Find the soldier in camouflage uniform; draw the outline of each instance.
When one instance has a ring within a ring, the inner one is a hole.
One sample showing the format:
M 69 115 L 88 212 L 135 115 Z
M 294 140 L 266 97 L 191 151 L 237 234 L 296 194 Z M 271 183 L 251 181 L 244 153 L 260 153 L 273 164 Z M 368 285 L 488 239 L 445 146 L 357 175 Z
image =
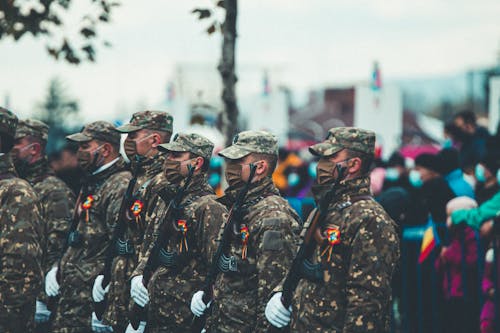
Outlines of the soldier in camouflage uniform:
M 97 275 L 102 271 L 105 256 L 114 226 L 117 220 L 122 199 L 131 175 L 119 153 L 120 135 L 112 124 L 102 121 L 98 121 L 89 124 L 79 133 L 70 135 L 66 138 L 79 144 L 78 157 L 80 166 L 89 174 L 84 183 L 75 207 L 75 217 L 79 221 L 75 232 L 70 233 L 68 247 L 60 262 L 59 269 L 55 266 L 46 276 L 46 291 L 49 296 L 60 295 L 56 317 L 54 323 L 54 332 L 66 333 L 89 332 L 91 328 L 91 317 L 93 306 L 91 294 L 93 283 Z
M 273 290 L 285 276 L 286 270 L 291 264 L 295 251 L 300 218 L 285 200 L 281 197 L 271 178 L 276 166 L 278 155 L 278 141 L 272 134 L 261 131 L 244 131 L 235 136 L 233 144 L 218 154 L 225 158 L 227 164 L 225 174 L 229 187 L 221 199 L 230 207 L 234 202 L 237 195 L 245 185 L 249 177 L 251 163 L 257 167 L 242 208 L 238 223 L 239 227 L 232 235 L 230 255 L 228 259 L 228 270 L 219 275 L 214 287 L 214 298 L 213 311 L 207 322 L 207 331 L 215 333 L 253 333 L 266 332 L 269 325 L 264 316 L 264 307 Z M 206 305 L 202 302 L 203 291 L 199 291 L 193 296 L 191 307 L 193 313 L 198 315 L 206 310 Z
M 173 119 L 171 115 L 165 112 L 157 111 L 144 111 L 133 114 L 130 123 L 117 128 L 119 132 L 128 134 L 124 144 L 125 151 L 132 164 L 132 168 L 135 169 L 138 157 L 140 165 L 139 173 L 136 175 L 137 181 L 133 190 L 133 201 L 130 206 L 125 207 L 126 211 L 127 227 L 124 239 L 129 244 L 128 248 L 134 248 L 133 252 L 122 251 L 114 258 L 108 297 L 108 307 L 104 315 L 104 322 L 112 325 L 115 332 L 123 332 L 128 322 L 127 315 L 130 296 L 129 291 L 129 280 L 132 272 L 137 265 L 139 252 L 145 228 L 146 212 L 152 207 L 148 204 L 152 198 L 150 187 L 155 184 L 154 178 L 161 173 L 165 154 L 159 153 L 158 146 L 163 143 L 170 142 L 173 126 Z M 106 291 L 102 287 L 103 275 L 99 275 L 94 283 L 93 296 L 95 302 L 103 301 Z M 123 245 L 119 247 L 123 249 Z
M 38 195 L 43 227 L 43 239 L 39 241 L 43 245 L 43 257 L 42 268 L 45 275 L 58 261 L 65 241 L 67 231 L 69 227 L 75 202 L 74 194 L 64 182 L 55 176 L 53 171 L 49 167 L 45 152 L 48 136 L 48 126 L 42 122 L 31 119 L 19 121 L 16 133 L 14 146 L 11 152 L 15 167 L 20 177 L 28 181 Z M 41 291 L 37 303 L 35 319 L 38 331 L 43 331 L 47 329 L 45 323 L 49 321 L 50 312 L 46 306 L 45 293 Z
M 18 119 L 13 113 L 6 109 L 0 107 L 0 246 L 0 333 L 32 332 L 34 328 L 35 300 L 42 286 L 43 275 L 41 266 L 42 254 L 42 247 L 40 243 L 41 231 L 41 219 L 39 210 L 37 205 L 38 199 L 32 187 L 24 180 L 17 178 L 15 170 L 10 158 L 9 152 L 12 148 Z
M 296 294 L 296 307 L 293 313 L 291 331 L 303 333 L 310 332 L 335 333 L 372 332 L 390 332 L 389 322 L 391 314 L 391 280 L 399 255 L 399 243 L 395 224 L 381 206 L 371 198 L 369 173 L 374 154 L 375 133 L 357 128 L 341 127 L 331 129 L 326 140 L 310 147 L 310 152 L 320 158 L 317 168 L 317 179 L 312 191 L 318 203 L 331 188 L 333 183 L 339 182 L 334 188 L 333 200 L 329 203 L 326 217 L 315 234 L 316 248 L 310 261 L 320 274 L 311 274 L 309 279 L 303 278 L 298 286 Z M 285 309 L 281 302 L 281 293 L 276 293 L 269 302 L 266 309 L 266 317 L 277 327 L 288 324 L 292 309 Z M 304 231 L 308 227 L 314 212 L 312 212 L 304 227 Z
M 217 202 L 214 193 L 207 180 L 207 172 L 214 144 L 200 135 L 179 133 L 172 143 L 160 145 L 161 149 L 167 150 L 167 159 L 164 166 L 166 179 L 180 189 L 187 180 L 188 166 L 194 168 L 193 175 L 184 193 L 179 209 L 167 209 L 170 203 L 161 200 L 149 218 L 155 220 L 148 223 L 147 235 L 156 235 L 164 230 L 169 232 L 166 244 L 158 259 L 159 266 L 155 271 L 148 285 L 149 304 L 148 309 L 148 332 L 188 332 L 192 319 L 188 301 L 192 294 L 202 286 L 215 245 L 216 234 L 227 215 L 227 210 L 223 205 Z M 142 274 L 153 245 L 148 246 L 145 251 L 132 279 L 132 284 L 142 282 Z

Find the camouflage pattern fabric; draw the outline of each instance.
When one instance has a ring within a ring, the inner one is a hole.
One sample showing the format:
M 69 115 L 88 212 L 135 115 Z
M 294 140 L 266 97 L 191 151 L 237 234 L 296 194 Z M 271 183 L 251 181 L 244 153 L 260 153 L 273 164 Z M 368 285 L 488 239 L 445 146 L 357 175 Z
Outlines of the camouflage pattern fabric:
M 173 129 L 173 117 L 169 113 L 162 111 L 142 111 L 133 114 L 129 124 L 126 124 L 117 128 L 118 132 L 127 133 L 137 131 L 143 129 L 156 130 L 164 132 L 168 132 L 172 133 Z
M 277 138 L 271 133 L 264 131 L 243 131 L 236 135 L 233 139 L 232 145 L 219 152 L 219 155 L 226 158 L 234 160 L 242 158 L 252 153 L 268 154 L 277 156 L 278 152 L 278 145 Z
M 192 133 L 178 133 L 173 138 L 172 142 L 159 145 L 158 148 L 161 150 L 177 152 L 189 152 L 199 156 L 204 157 L 207 161 L 211 157 L 214 146 L 212 142 L 203 136 L 198 134 Z
M 43 228 L 43 239 L 39 241 L 43 246 L 43 257 L 42 268 L 45 275 L 55 264 L 60 258 L 62 250 L 71 221 L 73 210 L 75 203 L 75 197 L 73 193 L 63 181 L 56 177 L 48 165 L 47 159 L 45 157 L 30 165 L 27 170 L 25 179 L 32 185 L 39 198 L 39 208 L 41 213 Z M 46 292 L 42 291 L 39 296 L 38 300 L 44 300 Z
M 343 149 L 347 149 L 356 151 L 367 154 L 374 154 L 375 142 L 375 133 L 371 131 L 353 127 L 339 127 L 330 129 L 327 137 L 324 141 L 314 145 L 309 148 L 311 153 L 316 156 L 330 156 Z
M 39 242 L 42 233 L 40 212 L 37 205 L 38 199 L 32 187 L 25 181 L 15 177 L 14 168 L 8 154 L 0 154 L 0 220 L 0 333 L 31 332 L 34 324 L 35 300 L 42 287 L 43 276 L 41 267 L 42 253 L 42 248 Z M 0 115 L 0 123 L 5 119 Z
M 2 107 L 0 107 L 0 134 L 6 135 L 10 137 L 14 138 L 18 121 L 18 119 L 13 112 Z
M 152 221 L 148 224 L 149 228 L 147 232 L 154 235 L 158 235 L 160 223 L 171 223 L 171 233 L 164 250 L 173 253 L 177 256 L 176 267 L 159 266 L 148 283 L 150 301 L 148 308 L 148 332 L 188 332 L 193 318 L 189 305 L 189 301 L 194 292 L 202 287 L 213 253 L 216 248 L 215 240 L 221 224 L 227 217 L 227 210 L 222 204 L 218 203 L 205 174 L 200 174 L 193 177 L 192 183 L 188 187 L 186 194 L 181 203 L 182 210 L 176 217 L 169 214 L 170 219 L 166 220 L 168 202 L 160 201 L 150 217 Z M 187 228 L 185 237 L 178 225 L 179 221 L 185 221 Z M 135 275 L 142 273 L 146 260 L 142 260 L 137 269 Z
M 244 211 L 241 220 L 241 226 L 247 226 L 249 233 L 247 252 L 247 258 L 243 261 L 242 256 L 243 243 L 241 233 L 234 234 L 231 247 L 231 255 L 235 257 L 237 262 L 237 271 L 220 274 L 214 287 L 214 296 L 215 300 L 212 306 L 213 311 L 207 322 L 207 331 L 214 333 L 257 333 L 266 332 L 269 325 L 264 314 L 265 307 L 274 290 L 285 276 L 286 272 L 294 257 L 298 240 L 297 232 L 300 220 L 296 213 L 283 198 L 278 195 L 278 191 L 270 178 L 266 178 L 254 184 L 250 190 L 245 201 Z
M 108 169 L 90 177 L 84 185 L 82 190 L 84 201 L 91 204 L 87 211 L 83 209 L 84 204 L 77 202 L 77 213 L 80 220 L 77 230 L 82 237 L 81 245 L 68 248 L 61 261 L 60 297 L 58 305 L 58 310 L 53 327 L 53 332 L 66 333 L 86 332 L 90 331 L 90 320 L 93 309 L 92 288 L 96 276 L 102 272 L 107 249 L 115 225 L 118 217 L 121 202 L 132 174 L 127 170 L 124 162 L 121 158 Z M 87 200 L 90 195 L 93 201 Z
M 119 331 L 124 331 L 128 321 L 127 316 L 130 297 L 129 279 L 138 262 L 138 257 L 144 234 L 146 222 L 146 212 L 151 209 L 149 204 L 151 195 L 150 189 L 154 184 L 154 177 L 161 173 L 164 159 L 164 155 L 157 154 L 142 163 L 141 171 L 137 178 L 137 182 L 133 192 L 133 201 L 132 206 L 126 208 L 128 212 L 127 217 L 127 228 L 124 240 L 130 240 L 134 247 L 135 251 L 134 255 L 122 256 L 116 256 L 112 266 L 112 272 L 109 291 L 107 295 L 108 306 L 104 315 L 104 321 Z M 143 205 L 137 217 L 132 212 L 132 207 L 137 200 Z
M 311 261 L 315 263 L 321 263 L 323 271 L 323 282 L 313 282 L 305 279 L 301 280 L 296 293 L 292 322 L 292 332 L 302 333 L 313 332 L 331 333 L 372 332 L 390 332 L 391 300 L 392 291 L 391 284 L 392 275 L 399 257 L 399 243 L 395 224 L 380 205 L 373 200 L 360 200 L 350 204 L 350 200 L 356 196 L 370 195 L 370 181 L 368 176 L 342 182 L 330 205 L 323 232 L 336 229 L 340 231 L 340 244 L 333 245 L 330 260 L 328 262 L 329 244 L 327 243 L 316 249 Z M 303 228 L 305 232 L 314 213 L 313 211 Z
M 73 134 L 66 136 L 68 140 L 76 142 L 87 142 L 93 140 L 93 139 L 114 144 L 115 146 L 120 144 L 121 133 L 116 130 L 115 126 L 108 122 L 104 121 L 97 121 L 89 124 L 85 126 L 81 132 Z
M 40 121 L 33 119 L 26 119 L 24 120 L 20 120 L 17 127 L 15 135 L 15 139 L 19 139 L 23 138 L 27 136 L 31 136 L 39 139 L 46 143 L 48 139 L 48 133 L 49 129 L 48 125 Z

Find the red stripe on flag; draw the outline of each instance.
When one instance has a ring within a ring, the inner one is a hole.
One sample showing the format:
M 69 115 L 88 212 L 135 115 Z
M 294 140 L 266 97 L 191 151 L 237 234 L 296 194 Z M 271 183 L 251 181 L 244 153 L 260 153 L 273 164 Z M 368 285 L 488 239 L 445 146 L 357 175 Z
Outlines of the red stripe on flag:
M 436 244 L 435 239 L 432 239 L 426 247 L 421 249 L 420 255 L 418 260 L 420 265 L 421 264 L 422 264 L 430 254 L 435 247 Z

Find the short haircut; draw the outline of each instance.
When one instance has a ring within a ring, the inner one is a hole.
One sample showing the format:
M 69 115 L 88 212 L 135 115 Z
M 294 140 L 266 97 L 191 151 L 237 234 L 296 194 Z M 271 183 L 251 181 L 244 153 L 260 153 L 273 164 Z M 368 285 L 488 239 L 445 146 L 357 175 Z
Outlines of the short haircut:
M 120 148 L 120 143 L 115 143 L 98 139 L 93 139 L 99 144 L 97 145 L 102 145 L 106 143 L 110 145 L 117 154 L 119 154 Z
M 251 153 L 250 155 L 254 157 L 256 161 L 261 160 L 266 160 L 269 166 L 268 174 L 266 175 L 271 176 L 275 170 L 277 165 L 278 159 L 277 155 L 272 154 L 258 153 Z
M 203 164 L 201 170 L 203 172 L 208 172 L 210 165 L 210 159 L 207 160 L 205 157 L 189 152 L 189 158 L 192 159 L 199 157 L 201 157 L 203 160 Z
M 169 142 L 172 135 L 172 133 L 171 132 L 156 130 L 148 129 L 144 129 L 147 131 L 148 135 L 150 135 L 155 133 L 159 135 L 162 143 L 167 143 Z
M 36 137 L 31 135 L 27 135 L 25 138 L 27 139 L 30 144 L 35 143 L 39 143 L 42 149 L 42 153 L 44 152 L 46 148 L 47 142 L 39 137 Z
M 361 159 L 361 173 L 364 175 L 369 173 L 372 165 L 374 161 L 374 154 L 368 154 L 361 152 L 353 150 L 346 149 L 348 158 L 350 159 L 356 157 Z
M 455 115 L 454 119 L 460 118 L 467 124 L 476 125 L 476 116 L 474 112 L 469 110 L 465 110 L 460 112 Z

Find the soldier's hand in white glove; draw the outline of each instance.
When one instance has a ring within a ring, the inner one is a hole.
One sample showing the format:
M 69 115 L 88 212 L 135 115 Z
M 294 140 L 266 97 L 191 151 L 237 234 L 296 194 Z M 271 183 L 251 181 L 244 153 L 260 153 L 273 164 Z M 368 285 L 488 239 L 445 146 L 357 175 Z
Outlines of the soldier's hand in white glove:
M 102 275 L 98 275 L 95 280 L 94 283 L 92 291 L 92 295 L 94 302 L 100 302 L 104 300 L 105 296 L 105 295 L 109 290 L 110 283 L 109 285 L 104 288 L 102 287 L 102 283 L 104 276 Z
M 58 271 L 57 267 L 53 267 L 47 274 L 45 278 L 45 290 L 46 294 L 50 297 L 54 297 L 58 295 L 59 293 L 59 284 L 57 280 L 57 271 Z
M 145 331 L 146 323 L 145 321 L 141 321 L 138 326 L 137 330 L 133 328 L 131 324 L 129 323 L 126 329 L 125 333 L 142 333 Z
M 113 332 L 113 331 L 112 327 L 107 325 L 103 324 L 102 320 L 98 320 L 96 315 L 95 312 L 92 312 L 91 327 L 93 332 L 104 333 Z
M 135 303 L 142 307 L 144 307 L 149 301 L 149 297 L 147 288 L 143 285 L 143 275 L 132 277 L 131 284 L 130 294 Z
M 203 301 L 204 291 L 199 290 L 195 293 L 192 298 L 190 308 L 192 312 L 195 316 L 201 317 L 210 305 L 212 301 L 211 301 L 207 304 L 206 305 Z
M 36 304 L 35 321 L 37 323 L 44 323 L 48 321 L 50 317 L 51 313 L 51 311 L 47 308 L 46 304 L 38 300 L 36 300 Z
M 291 319 L 292 310 L 291 305 L 287 310 L 281 301 L 282 293 L 283 292 L 279 292 L 274 294 L 268 302 L 265 309 L 265 315 L 268 321 L 274 326 L 278 328 L 284 327 L 288 325 Z

